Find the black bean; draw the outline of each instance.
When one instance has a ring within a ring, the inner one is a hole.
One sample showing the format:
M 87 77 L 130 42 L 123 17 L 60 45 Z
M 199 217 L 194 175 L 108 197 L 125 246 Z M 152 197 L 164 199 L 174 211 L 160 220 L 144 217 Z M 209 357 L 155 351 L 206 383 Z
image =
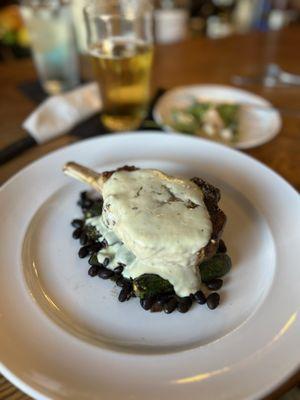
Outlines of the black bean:
M 126 286 L 125 285 L 124 279 L 122 276 L 118 278 L 116 282 L 117 286 L 122 287 Z
M 100 263 L 98 262 L 97 255 L 97 254 L 95 253 L 91 255 L 88 261 L 89 264 L 93 266 L 94 265 L 99 266 Z
M 114 273 L 113 271 L 108 269 L 104 267 L 100 268 L 100 269 L 98 273 L 98 276 L 103 279 L 109 279 L 113 277 Z
M 81 258 L 85 258 L 89 253 L 89 251 L 88 246 L 84 246 L 82 247 L 81 247 L 78 253 L 78 256 Z
M 80 219 L 74 219 L 73 221 L 72 219 L 71 225 L 75 228 L 82 228 L 83 224 L 83 221 Z
M 223 240 L 221 239 L 220 239 L 218 248 L 218 252 L 221 253 L 225 253 L 227 252 L 227 248 Z
M 124 283 L 123 286 L 123 287 L 129 289 L 127 290 L 132 290 L 132 281 L 126 278 L 123 278 Z
M 214 292 L 215 293 L 211 293 L 207 298 L 207 306 L 211 309 L 213 310 L 214 309 L 219 305 L 220 299 L 220 295 L 218 293 Z
M 72 236 L 74 239 L 79 239 L 79 237 L 80 237 L 82 233 L 82 229 L 80 228 L 78 228 L 74 230 Z
M 195 299 L 195 297 L 193 293 L 192 292 L 189 296 L 192 301 L 196 300 Z
M 192 301 L 190 297 L 189 296 L 180 299 L 178 305 L 178 311 L 182 313 L 186 313 L 190 308 L 192 305 Z
M 161 294 L 157 296 L 157 302 L 161 304 L 162 305 L 163 305 L 172 298 L 173 298 L 173 295 L 167 294 Z
M 80 193 L 80 199 L 83 201 L 88 201 L 86 200 L 90 201 L 92 200 L 90 196 L 89 195 L 90 193 L 86 191 L 84 191 Z
M 83 200 L 78 200 L 77 203 L 78 206 L 82 208 L 83 208 Z
M 114 282 L 115 282 L 119 279 L 120 275 L 116 274 L 113 270 L 112 273 L 113 271 L 113 275 L 110 279 Z
M 84 198 L 80 199 L 77 203 L 78 206 L 84 211 L 86 211 L 92 207 L 93 203 L 93 201 L 87 198 Z
M 82 199 L 86 199 L 87 197 L 87 191 L 83 191 L 81 192 L 80 193 L 80 198 Z
M 161 312 L 163 309 L 163 304 L 159 301 L 155 301 L 150 310 L 152 312 Z
M 93 201 L 89 199 L 86 199 L 82 200 L 82 207 L 86 209 L 92 208 L 90 207 L 93 205 Z
M 124 267 L 120 265 L 118 267 L 114 268 L 115 273 L 120 274 L 123 272 Z
M 207 288 L 211 290 L 218 290 L 222 287 L 223 283 L 223 280 L 221 279 L 214 279 L 206 283 Z
M 140 303 L 143 309 L 148 310 L 151 308 L 154 302 L 154 299 L 151 297 L 147 297 L 145 298 L 140 300 Z
M 88 246 L 89 250 L 89 254 L 97 253 L 99 251 L 103 248 L 102 244 L 98 242 L 94 243 Z
M 96 277 L 94 276 L 98 275 L 100 267 L 95 265 L 94 265 L 90 267 L 88 271 L 88 274 L 92 277 Z
M 196 302 L 200 304 L 204 304 L 206 303 L 206 299 L 204 293 L 200 290 L 198 291 L 194 294 L 194 295 Z
M 110 259 L 106 257 L 103 262 L 103 266 L 106 267 L 107 267 L 110 261 Z
M 107 248 L 108 246 L 108 244 L 106 240 L 105 239 L 100 243 L 102 247 L 103 248 Z
M 122 302 L 123 302 L 129 299 L 130 297 L 130 290 L 126 289 L 128 288 L 123 288 L 120 292 L 118 298 L 119 301 Z
M 80 244 L 82 245 L 86 245 L 88 241 L 88 237 L 87 236 L 83 231 L 80 236 Z
M 173 312 L 176 309 L 178 302 L 176 298 L 177 297 L 173 297 L 165 303 L 163 307 L 165 313 L 169 314 Z
M 116 282 L 120 279 L 121 275 L 121 274 L 114 271 L 114 276 L 113 280 Z

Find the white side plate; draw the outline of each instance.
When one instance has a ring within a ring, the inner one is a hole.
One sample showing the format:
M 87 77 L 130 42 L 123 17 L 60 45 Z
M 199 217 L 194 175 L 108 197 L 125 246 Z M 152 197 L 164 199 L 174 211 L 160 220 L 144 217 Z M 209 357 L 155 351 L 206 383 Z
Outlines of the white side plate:
M 239 136 L 237 141 L 230 146 L 241 149 L 245 149 L 261 145 L 273 139 L 280 131 L 282 123 L 280 115 L 277 110 L 273 109 L 271 103 L 261 97 L 246 91 L 229 86 L 215 85 L 192 85 L 175 88 L 169 91 L 160 98 L 154 108 L 153 113 L 155 121 L 167 131 L 176 132 L 174 128 L 170 125 L 171 115 L 173 108 L 186 108 L 193 100 L 231 103 L 254 105 L 254 107 L 247 107 L 241 110 Z

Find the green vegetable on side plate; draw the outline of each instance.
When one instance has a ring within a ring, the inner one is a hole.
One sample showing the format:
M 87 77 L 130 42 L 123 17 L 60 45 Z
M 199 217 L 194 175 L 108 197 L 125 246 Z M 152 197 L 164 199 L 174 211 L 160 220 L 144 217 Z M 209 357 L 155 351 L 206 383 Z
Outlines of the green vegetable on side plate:
M 236 141 L 239 133 L 239 122 L 240 106 L 237 104 L 208 102 L 201 102 L 195 99 L 189 106 L 180 108 L 172 108 L 171 113 L 170 120 L 168 124 L 177 131 L 185 133 L 209 137 L 221 141 L 228 143 Z

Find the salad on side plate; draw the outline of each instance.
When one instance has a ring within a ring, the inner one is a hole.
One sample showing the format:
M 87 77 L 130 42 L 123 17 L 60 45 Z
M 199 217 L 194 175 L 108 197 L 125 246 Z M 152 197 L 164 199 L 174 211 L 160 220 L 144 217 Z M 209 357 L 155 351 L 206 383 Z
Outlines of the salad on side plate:
M 190 105 L 183 107 L 175 107 L 171 110 L 170 119 L 167 124 L 177 131 L 185 133 L 207 137 L 219 141 L 229 144 L 237 141 L 239 134 L 239 125 L 240 105 L 233 103 L 220 103 L 208 101 L 202 101 L 195 99 Z

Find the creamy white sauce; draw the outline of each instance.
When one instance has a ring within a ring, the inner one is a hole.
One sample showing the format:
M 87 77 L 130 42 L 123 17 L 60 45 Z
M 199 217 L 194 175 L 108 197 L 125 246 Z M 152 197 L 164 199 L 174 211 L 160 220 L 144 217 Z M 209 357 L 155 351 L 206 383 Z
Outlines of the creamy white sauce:
M 119 261 L 126 265 L 122 275 L 128 278 L 135 278 L 145 273 L 157 274 L 171 283 L 179 296 L 186 296 L 198 290 L 201 283 L 199 271 L 196 265 L 197 254 L 200 249 L 206 246 L 211 237 L 212 229 L 211 221 L 203 200 L 203 194 L 199 187 L 189 180 L 175 178 L 167 175 L 157 170 L 139 170 L 130 172 L 125 171 L 115 172 L 104 184 L 102 193 L 104 201 L 102 217 L 92 218 L 88 222 L 95 226 L 112 246 L 99 252 L 98 257 L 100 262 L 104 260 L 106 254 L 111 260 L 109 267 L 114 268 Z
M 133 262 L 135 258 L 134 254 L 126 248 L 126 247 L 115 234 L 112 230 L 108 229 L 103 222 L 102 217 L 95 217 L 87 219 L 86 223 L 94 226 L 101 235 L 99 240 L 100 242 L 105 239 L 109 246 L 99 251 L 97 255 L 97 258 L 100 263 L 104 262 L 105 258 L 108 258 L 110 262 L 106 268 L 113 269 L 117 267 L 121 264 L 128 265 Z

